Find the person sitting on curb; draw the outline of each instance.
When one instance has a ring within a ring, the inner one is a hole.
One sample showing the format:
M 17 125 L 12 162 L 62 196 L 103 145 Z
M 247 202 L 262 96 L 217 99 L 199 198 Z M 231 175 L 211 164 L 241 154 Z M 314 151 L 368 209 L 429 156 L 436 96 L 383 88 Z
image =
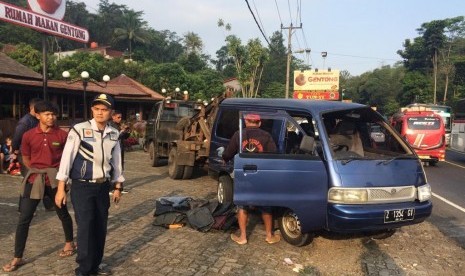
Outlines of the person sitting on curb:
M 276 145 L 269 133 L 261 129 L 260 130 L 261 120 L 259 114 L 247 114 L 244 116 L 246 128 L 242 132 L 242 150 L 245 152 L 276 152 Z M 260 210 L 262 214 L 262 218 L 264 222 L 266 234 L 265 242 L 272 244 L 280 241 L 280 236 L 273 234 L 273 228 L 272 207 L 258 206 L 253 208 Z M 247 243 L 246 229 L 248 218 L 248 211 L 246 206 L 238 206 L 238 213 L 237 217 L 240 230 L 240 235 L 231 234 L 231 239 L 238 244 L 243 245 Z M 233 159 L 235 154 L 239 153 L 239 130 L 233 134 L 227 147 L 224 151 L 222 157 L 225 162 Z

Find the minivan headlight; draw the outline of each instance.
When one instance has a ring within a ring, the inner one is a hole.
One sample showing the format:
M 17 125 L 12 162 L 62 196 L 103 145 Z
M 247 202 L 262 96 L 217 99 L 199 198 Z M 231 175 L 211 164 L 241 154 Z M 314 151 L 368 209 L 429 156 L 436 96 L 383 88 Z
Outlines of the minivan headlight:
M 417 188 L 417 197 L 420 202 L 423 202 L 429 200 L 431 197 L 432 192 L 431 191 L 431 186 L 428 184 L 421 186 Z
M 328 193 L 328 201 L 332 203 L 348 204 L 365 203 L 368 201 L 368 191 L 365 189 L 340 188 L 331 188 Z

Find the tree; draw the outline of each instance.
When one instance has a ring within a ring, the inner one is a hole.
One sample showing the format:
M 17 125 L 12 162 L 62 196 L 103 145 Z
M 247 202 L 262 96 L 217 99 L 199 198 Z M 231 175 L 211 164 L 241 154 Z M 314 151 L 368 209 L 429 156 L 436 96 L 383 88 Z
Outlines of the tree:
M 284 39 L 282 33 L 276 30 L 270 38 L 270 44 L 268 48 L 269 58 L 264 65 L 263 75 L 262 82 L 262 97 L 268 97 L 267 93 L 273 93 L 274 96 L 281 95 L 285 98 L 285 91 L 282 93 L 275 93 L 275 89 L 278 87 L 276 83 L 286 84 L 287 49 L 284 45 Z M 272 87 L 267 87 L 272 84 Z
M 188 72 L 193 73 L 204 69 L 207 68 L 207 64 L 205 60 L 195 52 L 191 52 L 187 54 L 184 54 L 180 57 L 178 61 L 180 65 L 182 65 L 184 69 Z
M 192 53 L 199 54 L 202 52 L 203 47 L 203 43 L 201 38 L 196 33 L 192 32 L 189 32 L 184 35 L 184 43 L 187 55 L 188 54 Z
M 268 56 L 266 48 L 263 48 L 259 40 L 257 39 L 251 39 L 245 46 L 241 44 L 241 40 L 237 36 L 231 35 L 226 38 L 228 51 L 229 55 L 234 58 L 234 63 L 237 71 L 238 79 L 241 85 L 242 97 L 249 98 L 257 96 L 258 91 L 263 70 L 264 62 L 267 60 Z
M 128 40 L 129 50 L 129 59 L 132 60 L 132 42 L 139 42 L 145 44 L 149 36 L 145 29 L 147 22 L 141 19 L 143 12 L 137 12 L 130 10 L 123 13 L 123 23 L 124 23 L 123 27 L 114 29 L 114 41 Z

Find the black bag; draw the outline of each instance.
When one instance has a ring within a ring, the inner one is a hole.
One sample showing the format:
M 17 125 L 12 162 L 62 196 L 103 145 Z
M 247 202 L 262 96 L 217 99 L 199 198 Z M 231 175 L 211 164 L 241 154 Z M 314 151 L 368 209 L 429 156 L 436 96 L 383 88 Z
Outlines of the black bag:
M 172 224 L 178 224 L 185 223 L 186 217 L 187 216 L 183 213 L 175 212 L 167 212 L 160 215 L 157 215 L 152 225 L 157 226 L 167 227 Z
M 210 230 L 215 221 L 214 220 L 209 209 L 207 207 L 203 206 L 203 207 L 196 208 L 191 210 L 187 212 L 187 219 L 191 227 L 201 232 L 206 232 Z

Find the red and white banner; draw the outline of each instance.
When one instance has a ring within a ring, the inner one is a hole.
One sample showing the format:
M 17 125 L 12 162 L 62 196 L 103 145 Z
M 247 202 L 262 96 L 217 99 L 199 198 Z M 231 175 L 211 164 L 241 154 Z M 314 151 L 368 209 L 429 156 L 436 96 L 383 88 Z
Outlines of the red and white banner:
M 339 100 L 339 93 L 336 89 L 336 91 L 294 91 L 293 96 L 294 99 L 302 99 L 323 100 Z
M 53 35 L 62 37 L 84 43 L 89 42 L 89 34 L 87 30 L 78 26 L 74 25 L 43 15 L 12 5 L 0 1 L 0 20 L 30 28 Z

